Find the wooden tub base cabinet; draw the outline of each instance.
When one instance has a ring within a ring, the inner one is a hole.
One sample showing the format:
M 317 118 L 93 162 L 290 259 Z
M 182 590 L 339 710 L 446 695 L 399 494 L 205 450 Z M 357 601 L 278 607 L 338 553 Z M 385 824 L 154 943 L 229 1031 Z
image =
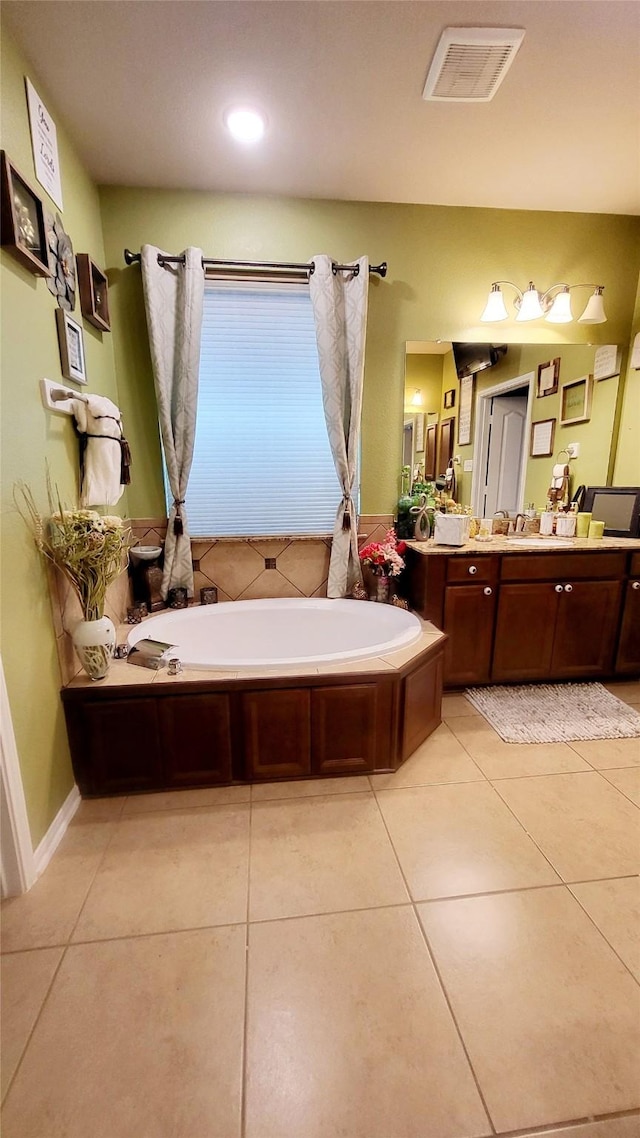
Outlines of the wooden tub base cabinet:
M 395 770 L 441 722 L 444 636 L 398 670 L 358 673 L 356 663 L 352 673 L 226 681 L 206 678 L 180 683 L 119 684 L 109 687 L 69 685 L 62 694 L 74 772 L 81 794 L 86 797 L 308 777 L 317 778 Z

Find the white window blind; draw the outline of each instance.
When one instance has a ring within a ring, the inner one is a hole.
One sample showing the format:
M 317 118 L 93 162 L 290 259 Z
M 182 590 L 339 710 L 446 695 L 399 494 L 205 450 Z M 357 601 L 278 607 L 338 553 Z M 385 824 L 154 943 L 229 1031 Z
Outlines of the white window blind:
M 236 282 L 212 282 L 205 287 L 195 451 L 186 499 L 191 536 L 245 536 L 332 533 L 341 492 L 326 433 L 312 308 L 307 284 Z

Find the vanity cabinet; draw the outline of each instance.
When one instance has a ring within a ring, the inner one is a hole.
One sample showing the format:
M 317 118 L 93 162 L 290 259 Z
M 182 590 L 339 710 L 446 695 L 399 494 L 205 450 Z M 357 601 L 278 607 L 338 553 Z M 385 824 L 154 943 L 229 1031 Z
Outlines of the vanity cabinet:
M 615 667 L 616 674 L 624 675 L 640 673 L 640 554 L 633 554 L 630 569 L 630 577 L 625 586 L 620 632 Z
M 640 555 L 617 551 L 528 552 L 518 551 L 476 556 L 465 553 L 422 554 L 410 549 L 408 561 L 411 605 L 446 632 L 444 687 L 456 688 L 478 684 L 543 680 L 585 679 L 640 672 Z M 636 567 L 637 577 L 627 581 L 628 571 Z
M 491 680 L 497 682 L 522 680 L 591 678 L 611 674 L 616 636 L 621 583 L 606 581 L 572 581 L 528 584 L 505 584 L 500 590 Z

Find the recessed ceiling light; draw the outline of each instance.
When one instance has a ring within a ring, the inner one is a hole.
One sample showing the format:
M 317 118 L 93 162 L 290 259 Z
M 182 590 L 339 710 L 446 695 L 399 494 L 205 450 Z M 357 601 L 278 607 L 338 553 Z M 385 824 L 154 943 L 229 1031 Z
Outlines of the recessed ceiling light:
M 248 108 L 234 108 L 225 114 L 225 121 L 227 128 L 236 141 L 246 144 L 252 144 L 258 142 L 263 137 L 265 130 L 265 121 L 263 116 L 256 111 Z

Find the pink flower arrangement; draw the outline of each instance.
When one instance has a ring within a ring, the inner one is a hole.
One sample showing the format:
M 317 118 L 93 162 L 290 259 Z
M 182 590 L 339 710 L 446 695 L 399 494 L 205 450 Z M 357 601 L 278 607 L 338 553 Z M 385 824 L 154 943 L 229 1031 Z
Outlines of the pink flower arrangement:
M 361 560 L 364 565 L 369 566 L 375 576 L 399 576 L 404 566 L 404 561 L 401 555 L 406 550 L 406 544 L 402 541 L 398 542 L 394 530 L 390 529 L 386 534 L 383 543 L 373 542 L 363 547 L 359 554 Z

